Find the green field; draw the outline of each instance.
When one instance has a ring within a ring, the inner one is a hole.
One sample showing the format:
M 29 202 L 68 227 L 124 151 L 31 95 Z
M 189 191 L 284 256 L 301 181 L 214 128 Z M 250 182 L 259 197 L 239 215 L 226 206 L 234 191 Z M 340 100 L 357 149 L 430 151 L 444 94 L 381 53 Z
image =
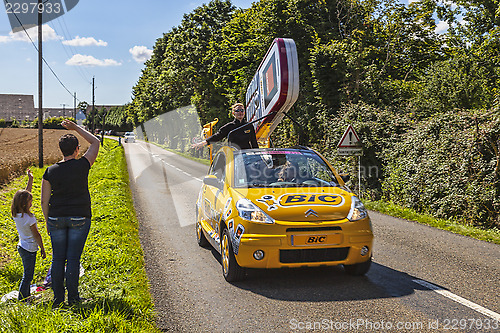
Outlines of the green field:
M 91 300 L 81 305 L 52 310 L 52 291 L 48 290 L 41 293 L 31 304 L 9 301 L 0 305 L 0 332 L 154 332 L 158 332 L 154 319 L 154 310 L 144 266 L 143 252 L 139 242 L 138 224 L 132 202 L 124 153 L 122 147 L 117 145 L 116 141 L 106 140 L 90 173 L 89 186 L 92 198 L 93 217 L 91 230 L 82 257 L 82 264 L 86 272 L 80 279 L 80 296 Z M 2 236 L 0 243 L 0 296 L 17 289 L 22 276 L 22 262 L 15 248 L 18 240 L 15 224 L 10 216 L 10 202 L 15 191 L 26 186 L 27 177 L 23 176 L 17 179 L 1 190 L 0 221 L 0 232 Z M 35 178 L 33 189 L 34 201 L 33 212 L 37 218 L 48 256 L 43 261 L 38 254 L 34 283 L 41 284 L 50 266 L 51 252 L 50 240 L 45 227 L 39 202 L 41 178 L 45 169 L 32 167 Z

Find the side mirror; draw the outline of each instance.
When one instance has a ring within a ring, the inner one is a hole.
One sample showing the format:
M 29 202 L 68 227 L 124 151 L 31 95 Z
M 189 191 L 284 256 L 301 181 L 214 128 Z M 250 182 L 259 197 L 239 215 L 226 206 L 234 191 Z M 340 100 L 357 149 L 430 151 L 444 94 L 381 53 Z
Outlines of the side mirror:
M 219 181 L 215 175 L 209 175 L 205 177 L 204 176 L 203 183 L 206 185 L 215 187 L 222 190 L 223 186 L 223 184 Z

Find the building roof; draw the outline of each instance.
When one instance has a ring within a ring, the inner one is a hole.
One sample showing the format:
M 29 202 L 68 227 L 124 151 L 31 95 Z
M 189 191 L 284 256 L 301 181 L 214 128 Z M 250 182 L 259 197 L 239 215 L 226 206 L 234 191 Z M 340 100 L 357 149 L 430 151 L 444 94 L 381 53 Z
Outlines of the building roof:
M 9 94 L 0 94 L 0 119 L 3 119 L 9 121 L 14 118 L 19 121 L 27 120 L 32 121 L 37 117 L 37 113 L 34 107 L 34 99 L 33 95 Z
M 71 106 L 71 108 L 42 108 L 43 112 L 43 117 L 44 119 L 56 117 L 74 117 L 74 110 Z M 38 108 L 35 108 L 35 109 L 38 114 Z
M 19 121 L 27 120 L 32 121 L 38 117 L 38 108 L 34 107 L 34 95 L 10 94 L 0 94 L 0 118 L 9 121 L 14 118 Z M 74 111 L 73 107 L 53 108 L 47 108 L 43 107 L 43 119 L 55 117 L 74 117 Z M 103 108 L 109 111 L 112 107 L 120 107 L 124 105 L 95 105 L 95 110 L 98 111 Z M 91 113 L 92 105 L 88 105 L 86 112 L 87 116 Z M 77 115 L 79 110 L 76 111 Z

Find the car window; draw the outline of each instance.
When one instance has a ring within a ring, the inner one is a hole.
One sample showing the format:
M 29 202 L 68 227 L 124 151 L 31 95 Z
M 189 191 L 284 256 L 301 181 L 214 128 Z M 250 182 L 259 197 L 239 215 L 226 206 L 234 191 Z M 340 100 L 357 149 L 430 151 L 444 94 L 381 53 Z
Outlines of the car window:
M 211 167 L 209 171 L 209 175 L 215 175 L 219 180 L 223 180 L 225 175 L 225 156 L 223 153 L 219 153 L 214 160 Z
M 326 182 L 333 183 L 337 180 L 334 175 L 330 169 L 323 160 L 312 158 L 307 158 L 307 166 L 303 166 L 310 172 L 311 178 L 320 179 Z
M 235 187 L 290 187 L 299 186 L 303 187 L 338 186 L 336 179 L 332 171 L 324 161 L 314 152 L 294 150 L 269 150 L 271 151 L 247 152 L 242 152 L 235 155 Z

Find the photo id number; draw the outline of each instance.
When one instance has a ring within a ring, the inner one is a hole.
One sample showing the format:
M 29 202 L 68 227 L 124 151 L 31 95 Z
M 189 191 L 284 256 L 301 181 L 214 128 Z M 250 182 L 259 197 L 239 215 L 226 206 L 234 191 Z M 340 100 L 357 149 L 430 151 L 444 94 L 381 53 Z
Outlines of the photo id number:
M 26 3 L 6 3 L 6 10 L 7 14 L 16 14 L 39 13 L 53 14 L 52 13 L 58 14 L 62 12 L 61 3 L 41 3 L 33 2 L 29 3 L 25 2 Z
M 495 330 L 499 328 L 499 322 L 495 320 L 485 319 L 443 319 L 443 330 L 461 330 L 466 329 L 487 330 L 491 330 L 491 329 Z

